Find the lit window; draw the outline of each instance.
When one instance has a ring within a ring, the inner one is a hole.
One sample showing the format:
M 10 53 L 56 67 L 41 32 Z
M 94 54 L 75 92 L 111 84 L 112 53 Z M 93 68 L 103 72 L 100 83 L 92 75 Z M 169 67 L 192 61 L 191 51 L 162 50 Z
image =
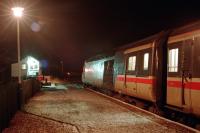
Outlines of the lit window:
M 171 49 L 169 52 L 169 70 L 168 68 L 169 72 L 178 72 L 178 48 L 174 49 Z
M 144 70 L 148 70 L 149 57 L 149 53 L 145 53 L 144 56 L 143 68 Z
M 135 71 L 136 63 L 136 56 L 131 56 L 130 58 L 129 56 L 128 63 L 128 70 L 131 71 Z
M 25 70 L 26 68 L 26 64 L 22 64 L 22 69 Z

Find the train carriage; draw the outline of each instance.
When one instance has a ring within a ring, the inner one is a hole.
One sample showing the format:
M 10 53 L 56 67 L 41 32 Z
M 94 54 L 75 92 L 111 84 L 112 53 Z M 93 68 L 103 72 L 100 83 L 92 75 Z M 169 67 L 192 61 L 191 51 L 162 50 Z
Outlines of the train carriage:
M 154 79 L 152 65 L 152 54 L 154 47 L 153 41 L 156 39 L 154 37 L 149 39 L 135 43 L 131 44 L 131 47 L 126 49 L 122 48 L 121 55 L 123 59 L 122 61 L 121 59 L 121 63 L 124 62 L 124 71 L 120 73 L 116 73 L 115 82 L 115 90 L 121 93 L 129 95 L 135 97 L 151 101 L 155 101 L 155 96 L 153 90 L 154 83 L 153 81 Z M 117 67 L 120 62 L 115 62 L 115 67 L 119 69 L 123 69 L 118 67 Z M 118 58 L 120 58 L 119 55 Z
M 200 105 L 199 103 L 200 91 L 200 23 L 198 22 L 190 25 L 161 32 L 157 34 L 139 41 L 121 47 L 116 49 L 114 54 L 107 57 L 106 58 L 96 59 L 92 61 L 85 61 L 84 70 L 82 77 L 83 82 L 100 88 L 112 90 L 121 94 L 124 94 L 133 98 L 140 99 L 151 103 L 161 108 L 166 108 L 177 111 L 200 116 Z
M 186 113 L 191 113 L 200 116 L 200 106 L 199 102 L 200 92 L 200 68 L 199 70 L 200 62 L 200 24 L 199 22 L 187 26 L 176 29 L 172 32 L 168 40 L 168 64 L 167 85 L 167 105 L 170 105 L 177 109 Z
M 107 89 L 114 89 L 113 86 L 113 73 L 114 57 L 112 53 L 107 55 L 102 56 L 98 56 L 93 58 L 86 61 L 85 61 L 82 77 L 83 84 L 84 83 L 88 85 L 91 85 L 95 87 Z

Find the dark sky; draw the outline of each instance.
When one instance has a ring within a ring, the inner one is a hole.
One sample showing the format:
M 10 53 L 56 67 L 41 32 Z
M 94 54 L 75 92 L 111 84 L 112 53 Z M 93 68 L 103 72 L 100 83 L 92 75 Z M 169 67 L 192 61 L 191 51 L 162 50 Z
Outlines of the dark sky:
M 115 47 L 123 45 L 143 38 L 158 32 L 164 29 L 183 25 L 200 19 L 200 2 L 179 0 L 160 0 L 160 2 L 151 0 L 86 0 L 21 0 L 21 4 L 25 7 L 25 15 L 21 21 L 21 36 L 22 54 L 23 56 L 30 55 L 34 55 L 40 59 L 44 59 L 55 62 L 64 61 L 65 71 L 81 71 L 84 60 L 91 56 L 107 51 L 111 50 Z M 14 0 L 3 0 L 0 5 L 0 25 L 1 29 L 0 34 L 0 46 L 1 44 L 0 52 L 8 57 L 12 59 L 16 59 L 16 22 L 10 14 L 10 9 L 15 2 Z M 38 32 L 34 32 L 31 27 L 35 21 L 36 31 L 38 24 L 40 25 Z

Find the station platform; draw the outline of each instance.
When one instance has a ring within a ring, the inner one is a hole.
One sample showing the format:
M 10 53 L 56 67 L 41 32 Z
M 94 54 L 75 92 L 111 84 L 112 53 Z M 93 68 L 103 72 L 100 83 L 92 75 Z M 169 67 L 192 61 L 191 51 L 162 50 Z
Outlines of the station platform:
M 5 129 L 3 133 L 26 132 L 46 132 L 50 133 L 57 132 L 66 133 L 70 132 L 77 133 L 192 133 L 197 131 L 172 123 L 163 119 L 158 120 L 158 118 L 155 119 L 149 118 L 149 114 L 141 113 L 140 109 L 131 110 L 114 102 L 108 98 L 107 98 L 85 88 L 80 85 L 72 84 L 65 84 L 64 86 L 62 82 L 62 89 L 54 87 L 54 89 L 47 89 L 45 88 L 35 95 L 25 106 L 24 111 L 18 112 L 12 120 L 9 128 Z

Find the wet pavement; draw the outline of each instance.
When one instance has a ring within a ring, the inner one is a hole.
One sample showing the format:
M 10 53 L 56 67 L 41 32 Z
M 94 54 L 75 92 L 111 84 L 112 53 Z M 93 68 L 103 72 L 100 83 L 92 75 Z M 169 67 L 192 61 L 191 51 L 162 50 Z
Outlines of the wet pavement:
M 54 85 L 61 89 L 51 88 L 45 88 L 31 99 L 25 107 L 24 110 L 29 113 L 29 115 L 36 117 L 40 116 L 47 121 L 54 122 L 58 124 L 56 126 L 60 127 L 60 131 L 55 132 L 70 132 L 93 133 L 161 133 L 190 132 L 181 128 L 181 129 L 175 126 L 174 127 L 170 126 L 170 127 L 163 124 L 160 124 L 145 117 L 131 111 L 105 98 L 87 90 L 77 85 L 61 85 Z M 46 126 L 44 132 L 49 128 L 49 131 L 54 128 L 47 127 L 48 124 L 41 124 L 41 126 Z M 12 123 L 10 128 L 17 126 L 17 122 L 13 125 Z M 36 125 L 29 125 L 32 126 L 34 127 Z M 25 123 L 21 126 L 26 125 Z M 31 128 L 29 129 L 35 129 Z M 6 130 L 9 131 L 9 129 Z

